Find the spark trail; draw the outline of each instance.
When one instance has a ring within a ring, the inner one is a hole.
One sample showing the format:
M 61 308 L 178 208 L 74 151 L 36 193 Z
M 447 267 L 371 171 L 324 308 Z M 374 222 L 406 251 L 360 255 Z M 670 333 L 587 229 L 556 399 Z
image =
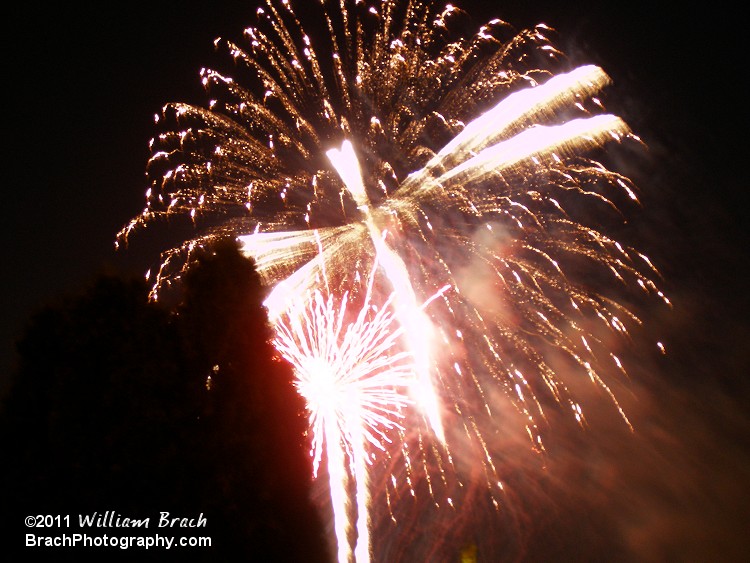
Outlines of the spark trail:
M 602 225 L 619 220 L 638 199 L 631 180 L 595 160 L 607 143 L 640 142 L 621 119 L 605 112 L 599 96 L 610 80 L 602 69 L 587 64 L 573 69 L 549 40 L 550 30 L 543 25 L 519 32 L 497 19 L 465 38 L 452 30 L 465 20 L 460 9 L 418 1 L 341 1 L 334 6 L 307 2 L 300 17 L 291 2 L 269 0 L 257 13 L 257 23 L 245 30 L 243 42 L 216 40 L 231 55 L 235 76 L 204 68 L 200 76 L 212 98 L 207 108 L 181 103 L 169 103 L 157 120 L 160 131 L 151 144 L 146 209 L 120 232 L 118 242 L 155 221 L 187 219 L 195 236 L 164 252 L 154 283 L 154 298 L 178 281 L 195 248 L 227 234 L 237 237 L 270 289 L 266 305 L 278 332 L 278 349 L 296 366 L 310 410 L 316 468 L 324 444 L 349 444 L 328 460 L 333 471 L 355 479 L 358 499 L 370 496 L 367 480 L 378 475 L 380 500 L 403 498 L 398 489 L 404 485 L 415 499 L 419 483 L 425 483 L 430 497 L 460 504 L 460 492 L 448 475 L 457 470 L 453 453 L 460 452 L 462 464 L 477 467 L 493 500 L 502 498 L 502 481 L 488 434 L 497 432 L 497 414 L 508 402 L 518 414 L 532 447 L 542 452 L 546 408 L 563 408 L 584 425 L 585 409 L 570 387 L 583 378 L 602 390 L 626 424 L 630 424 L 615 392 L 626 372 L 616 349 L 642 321 L 620 299 L 624 291 L 668 301 L 652 279 L 659 276 L 647 256 L 613 239 Z M 350 378 L 351 348 L 370 355 L 369 345 L 382 354 L 382 378 L 392 369 L 397 379 L 409 371 L 412 379 L 390 386 L 392 406 L 380 412 L 379 424 L 394 424 L 387 434 L 367 430 L 369 406 L 341 412 L 334 397 L 363 383 Z M 361 314 L 371 315 L 373 304 L 388 303 L 381 339 L 365 336 L 365 320 L 343 320 L 346 300 L 356 300 Z M 336 520 L 340 559 L 347 556 L 346 520 Z M 331 495 L 347 495 L 347 487 L 330 481 Z M 352 469 L 344 467 L 347 457 L 368 463 Z M 368 534 L 365 524 L 356 533 L 363 540 Z M 417 305 L 437 296 L 428 309 Z M 400 363 L 408 355 L 409 370 Z

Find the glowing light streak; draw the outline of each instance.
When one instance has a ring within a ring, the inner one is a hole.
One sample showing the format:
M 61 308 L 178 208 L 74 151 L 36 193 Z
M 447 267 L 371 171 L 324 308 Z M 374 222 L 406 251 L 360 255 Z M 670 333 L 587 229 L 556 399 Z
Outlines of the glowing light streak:
M 352 145 L 349 141 L 345 141 L 340 150 L 332 149 L 326 153 L 360 208 L 365 213 L 367 225 L 371 240 L 376 250 L 377 260 L 384 270 L 396 297 L 396 316 L 404 330 L 408 348 L 412 353 L 418 378 L 418 382 L 412 393 L 428 418 L 431 427 L 440 441 L 444 442 L 445 438 L 439 411 L 438 399 L 430 375 L 430 344 L 433 331 L 431 323 L 425 314 L 417 304 L 417 299 L 409 277 L 408 271 L 401 258 L 387 246 L 377 231 L 374 219 L 370 212 L 370 202 L 365 189 L 358 161 Z
M 525 127 L 537 124 L 540 115 L 552 113 L 561 106 L 574 102 L 580 97 L 590 95 L 609 83 L 609 78 L 600 67 L 590 65 L 581 67 L 565 74 L 554 76 L 541 85 L 514 93 L 508 96 L 488 111 L 473 120 L 434 156 L 421 172 L 415 175 L 406 184 L 416 181 L 435 168 L 453 167 L 460 163 L 462 158 L 482 150 L 510 133 L 512 135 L 523 131 Z

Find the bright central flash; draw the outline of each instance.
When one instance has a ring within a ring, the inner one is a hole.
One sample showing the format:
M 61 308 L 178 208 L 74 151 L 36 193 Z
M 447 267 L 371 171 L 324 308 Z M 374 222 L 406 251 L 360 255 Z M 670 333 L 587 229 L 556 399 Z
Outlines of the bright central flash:
M 338 374 L 334 373 L 334 368 L 322 358 L 315 356 L 303 361 L 297 368 L 298 373 L 305 374 L 300 379 L 298 386 L 299 393 L 307 398 L 309 404 L 317 405 L 317 411 L 334 415 L 343 409 L 347 404 L 351 404 L 351 394 L 346 392 L 346 388 L 342 388 L 337 379 Z

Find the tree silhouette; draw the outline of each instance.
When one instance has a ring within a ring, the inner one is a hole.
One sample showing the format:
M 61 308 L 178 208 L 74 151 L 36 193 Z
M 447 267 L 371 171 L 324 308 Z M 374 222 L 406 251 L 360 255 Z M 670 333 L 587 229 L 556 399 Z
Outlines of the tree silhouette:
M 216 500 L 225 528 L 234 530 L 232 538 L 251 538 L 249 556 L 267 553 L 269 560 L 307 561 L 327 560 L 316 511 L 309 498 L 311 463 L 304 444 L 304 402 L 293 389 L 292 367 L 278 359 L 270 343 L 271 333 L 263 306 L 264 290 L 252 263 L 241 255 L 235 242 L 227 239 L 205 251 L 186 274 L 184 298 L 178 312 L 185 342 L 189 343 L 190 365 L 202 378 L 207 392 L 201 405 L 202 439 L 205 450 L 196 461 L 205 471 L 203 498 Z M 247 506 L 256 507 L 252 515 L 243 518 Z
M 148 300 L 145 284 L 104 276 L 80 297 L 46 309 L 35 316 L 19 346 L 20 365 L 2 416 L 0 438 L 5 460 L 0 471 L 4 529 L 11 530 L 9 552 L 27 558 L 31 551 L 23 546 L 24 533 L 50 534 L 53 530 L 23 530 L 23 517 L 36 514 L 70 514 L 77 521 L 77 515 L 112 510 L 126 517 L 151 518 L 153 529 L 161 511 L 194 518 L 203 512 L 208 526 L 192 534 L 212 537 L 212 548 L 176 554 L 178 560 L 202 558 L 226 561 L 327 561 L 327 550 L 318 515 L 310 499 L 310 461 L 304 445 L 304 407 L 292 384 L 292 369 L 274 356 L 266 313 L 262 306 L 263 288 L 252 264 L 230 240 L 206 251 L 185 276 L 181 303 L 173 313 Z M 108 561 L 117 556 L 142 560 L 148 555 L 164 561 L 166 551 L 116 553 L 105 549 Z M 74 557 L 101 560 L 103 552 L 75 550 Z M 129 530 L 104 529 L 96 531 L 125 535 Z M 150 529 L 144 533 L 179 533 Z
M 81 298 L 57 308 L 50 307 L 37 315 L 19 346 L 20 366 L 4 415 L 5 450 L 15 460 L 11 491 L 28 514 L 41 510 L 84 510 L 101 508 L 102 498 L 121 506 L 123 510 L 136 508 L 130 503 L 146 494 L 160 496 L 168 492 L 156 485 L 168 477 L 162 474 L 176 461 L 176 445 L 190 411 L 186 384 L 181 378 L 179 337 L 166 312 L 147 302 L 145 286 L 112 278 L 102 278 Z

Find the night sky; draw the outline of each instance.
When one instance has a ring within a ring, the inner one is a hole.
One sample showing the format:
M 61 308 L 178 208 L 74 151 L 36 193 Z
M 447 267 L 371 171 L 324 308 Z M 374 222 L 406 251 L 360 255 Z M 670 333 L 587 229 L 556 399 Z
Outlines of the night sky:
M 101 11 L 92 3 L 21 3 L 7 9 L 4 42 L 4 163 L 2 239 L 5 244 L 0 388 L 4 391 L 14 363 L 14 344 L 34 311 L 82 288 L 100 272 L 140 274 L 151 266 L 158 250 L 145 243 L 135 243 L 130 252 L 114 253 L 115 233 L 143 207 L 145 187 L 144 168 L 155 115 L 166 101 L 204 102 L 197 71 L 214 60 L 212 40 L 218 36 L 239 38 L 243 28 L 253 20 L 256 1 L 181 3 L 158 0 L 142 6 L 123 2 Z M 519 27 L 543 22 L 558 30 L 556 43 L 574 62 L 600 64 L 615 80 L 604 96 L 607 109 L 624 117 L 649 148 L 646 155 L 623 163 L 623 172 L 635 178 L 643 194 L 644 208 L 632 231 L 640 248 L 648 254 L 665 275 L 664 286 L 676 305 L 673 319 L 662 321 L 675 355 L 663 378 L 685 390 L 717 389 L 739 403 L 734 433 L 748 428 L 746 416 L 749 336 L 747 284 L 748 234 L 747 206 L 747 115 L 742 17 L 716 3 L 682 4 L 675 13 L 650 2 L 472 2 L 478 24 L 497 16 Z M 728 473 L 739 478 L 747 468 Z

